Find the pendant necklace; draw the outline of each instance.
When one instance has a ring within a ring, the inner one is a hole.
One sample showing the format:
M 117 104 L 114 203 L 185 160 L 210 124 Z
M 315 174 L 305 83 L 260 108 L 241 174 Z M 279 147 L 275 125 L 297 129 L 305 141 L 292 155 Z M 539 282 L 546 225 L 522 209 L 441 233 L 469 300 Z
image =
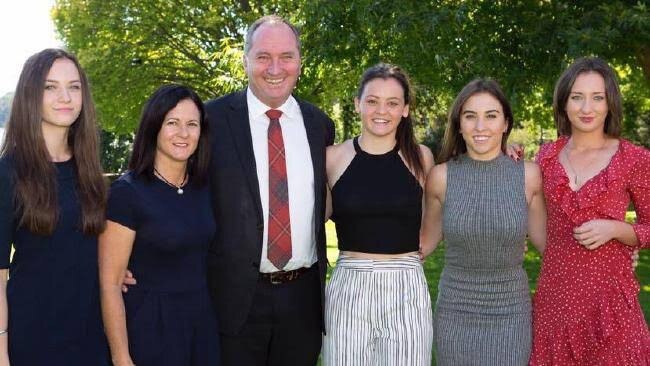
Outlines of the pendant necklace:
M 570 161 L 568 153 L 568 149 L 564 149 L 565 159 L 566 157 L 567 164 L 574 176 L 573 182 L 575 187 L 579 186 L 578 185 L 578 175 L 576 171 L 574 169 Z
M 183 188 L 182 188 L 186 183 L 187 178 L 187 174 L 186 173 L 183 179 L 183 180 L 180 185 L 176 185 L 167 180 L 154 166 L 154 172 L 156 175 L 158 177 L 165 183 L 170 186 L 177 189 L 176 193 L 177 192 L 181 196 L 184 192 Z
M 574 168 L 570 160 L 569 156 L 568 147 L 568 143 L 563 150 L 563 152 L 565 156 L 567 164 L 574 176 L 573 182 L 575 187 L 578 187 L 578 174 L 576 170 Z M 592 157 L 585 166 L 589 166 L 592 165 L 597 158 L 597 155 L 596 157 Z M 605 146 L 607 142 L 606 140 L 601 146 L 594 150 L 602 150 Z

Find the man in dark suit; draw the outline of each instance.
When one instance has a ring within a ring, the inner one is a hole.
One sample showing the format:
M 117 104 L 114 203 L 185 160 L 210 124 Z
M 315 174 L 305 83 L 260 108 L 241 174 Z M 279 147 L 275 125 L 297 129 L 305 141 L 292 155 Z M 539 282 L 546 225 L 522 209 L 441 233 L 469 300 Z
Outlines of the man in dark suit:
M 248 87 L 244 90 L 209 101 L 206 105 L 212 137 L 211 188 L 213 206 L 218 230 L 208 257 L 208 279 L 219 319 L 222 358 L 225 365 L 315 365 L 321 346 L 326 259 L 324 226 L 325 188 L 325 147 L 333 143 L 334 135 L 333 123 L 319 108 L 291 96 L 301 69 L 299 33 L 293 25 L 278 16 L 267 16 L 259 19 L 250 26 L 246 35 L 244 65 L 248 78 Z

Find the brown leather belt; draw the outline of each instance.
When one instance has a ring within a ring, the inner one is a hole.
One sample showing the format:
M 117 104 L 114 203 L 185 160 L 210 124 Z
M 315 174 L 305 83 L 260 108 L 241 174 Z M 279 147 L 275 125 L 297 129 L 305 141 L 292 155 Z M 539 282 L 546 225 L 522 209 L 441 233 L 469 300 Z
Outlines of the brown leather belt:
M 281 284 L 295 280 L 305 273 L 313 268 L 316 268 L 316 266 L 310 267 L 304 267 L 289 271 L 279 271 L 268 273 L 259 273 L 259 279 L 265 281 L 269 281 L 269 283 L 274 285 Z

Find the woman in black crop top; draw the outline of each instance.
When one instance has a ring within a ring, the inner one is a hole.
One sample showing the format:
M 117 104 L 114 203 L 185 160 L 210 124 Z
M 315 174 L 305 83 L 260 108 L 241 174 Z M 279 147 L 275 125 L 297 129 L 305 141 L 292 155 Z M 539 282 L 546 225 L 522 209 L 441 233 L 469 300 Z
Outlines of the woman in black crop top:
M 340 255 L 331 280 L 327 288 L 325 316 L 327 335 L 324 339 L 324 364 L 329 365 L 372 365 L 379 362 L 391 364 L 426 365 L 431 364 L 432 328 L 432 315 L 429 293 L 419 257 L 419 234 L 422 210 L 422 196 L 425 177 L 434 163 L 430 149 L 415 142 L 409 109 L 413 104 L 412 90 L 407 76 L 398 66 L 379 64 L 369 69 L 363 74 L 355 102 L 356 111 L 361 115 L 361 136 L 327 148 L 327 171 L 329 192 L 328 211 L 336 225 Z

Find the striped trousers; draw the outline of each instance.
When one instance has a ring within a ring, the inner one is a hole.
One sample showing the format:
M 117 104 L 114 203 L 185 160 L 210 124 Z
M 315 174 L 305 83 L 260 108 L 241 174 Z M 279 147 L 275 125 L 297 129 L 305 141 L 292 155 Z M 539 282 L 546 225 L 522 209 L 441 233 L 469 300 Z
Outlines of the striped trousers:
M 385 260 L 374 260 L 353 258 L 340 256 L 326 290 L 325 319 L 327 333 L 323 341 L 323 361 L 326 366 L 344 366 L 361 365 L 365 366 L 384 365 L 389 366 L 430 365 L 433 337 L 432 314 L 431 303 L 425 276 L 418 256 L 409 256 Z

